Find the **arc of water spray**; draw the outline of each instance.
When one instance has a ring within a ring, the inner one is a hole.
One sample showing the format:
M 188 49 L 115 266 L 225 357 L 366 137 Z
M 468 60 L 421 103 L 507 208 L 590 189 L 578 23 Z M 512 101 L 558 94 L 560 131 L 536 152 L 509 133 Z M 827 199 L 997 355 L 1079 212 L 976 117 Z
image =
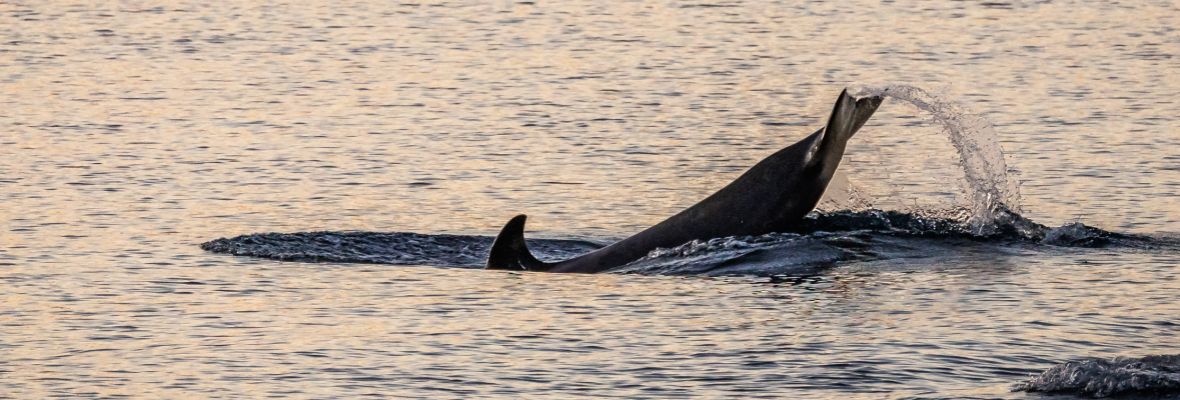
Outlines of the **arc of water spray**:
M 1003 218 L 1019 211 L 1020 196 L 1017 181 L 1009 178 L 1003 150 L 1000 145 L 993 125 L 985 118 L 969 111 L 961 104 L 932 94 L 915 86 L 899 84 L 881 86 L 862 86 L 854 88 L 852 92 L 855 96 L 880 95 L 903 101 L 929 113 L 947 136 L 958 153 L 960 165 L 964 172 L 972 204 L 969 223 L 978 233 L 985 234 L 994 229 L 997 218 Z

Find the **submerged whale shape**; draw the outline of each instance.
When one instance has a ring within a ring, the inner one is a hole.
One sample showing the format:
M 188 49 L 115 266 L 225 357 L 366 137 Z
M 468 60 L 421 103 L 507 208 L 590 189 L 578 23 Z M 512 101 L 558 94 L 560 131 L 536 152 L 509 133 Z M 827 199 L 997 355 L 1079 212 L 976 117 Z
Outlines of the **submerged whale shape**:
M 595 273 L 621 266 L 641 258 L 656 248 L 669 248 L 694 240 L 704 240 L 721 237 L 755 235 L 786 231 L 801 221 L 818 203 L 842 158 L 847 142 L 870 117 L 882 102 L 880 95 L 854 99 L 845 89 L 840 95 L 824 128 L 762 160 L 732 182 L 709 197 L 658 224 L 619 242 L 568 260 L 553 263 L 541 262 L 528 251 L 523 234 L 526 215 L 517 215 L 504 226 L 492 245 L 486 268 L 495 269 L 560 272 Z

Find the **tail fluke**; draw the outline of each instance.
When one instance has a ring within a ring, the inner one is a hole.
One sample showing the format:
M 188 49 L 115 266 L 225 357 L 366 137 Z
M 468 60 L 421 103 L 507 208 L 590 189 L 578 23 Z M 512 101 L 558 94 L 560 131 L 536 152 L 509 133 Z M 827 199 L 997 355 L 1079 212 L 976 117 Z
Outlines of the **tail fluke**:
M 539 271 L 547 270 L 549 265 L 535 258 L 527 248 L 523 234 L 524 225 L 527 217 L 522 214 L 513 218 L 504 226 L 492 245 L 485 269 L 493 269 Z
M 829 138 L 846 141 L 854 135 L 866 122 L 872 116 L 883 100 L 882 96 L 867 96 L 860 99 L 856 99 L 847 93 L 847 89 L 843 89 L 832 111 L 825 129 L 825 140 Z
M 819 154 L 842 154 L 844 145 L 867 121 L 871 117 L 883 100 L 882 96 L 867 96 L 861 99 L 857 99 L 848 94 L 846 88 L 841 93 L 833 108 L 832 112 L 823 131 L 823 136 L 817 147 L 812 149 L 812 154 L 808 159 L 812 162 L 821 162 L 823 157 L 813 157 Z M 838 146 L 839 151 L 830 151 L 833 146 Z

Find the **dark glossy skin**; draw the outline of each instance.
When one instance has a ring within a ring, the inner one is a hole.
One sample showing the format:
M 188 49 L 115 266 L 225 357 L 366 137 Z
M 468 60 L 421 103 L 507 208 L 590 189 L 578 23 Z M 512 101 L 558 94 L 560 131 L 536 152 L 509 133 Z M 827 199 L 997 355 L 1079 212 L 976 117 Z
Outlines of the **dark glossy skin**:
M 842 91 L 826 127 L 762 160 L 730 184 L 698 203 L 658 224 L 619 242 L 575 258 L 555 263 L 543 263 L 534 258 L 524 245 L 523 228 L 525 217 L 521 215 L 509 221 L 497 238 L 488 261 L 488 268 L 559 272 L 595 273 L 623 265 L 640 258 L 657 248 L 670 248 L 690 241 L 732 236 L 755 235 L 785 231 L 797 223 L 816 206 L 841 160 L 847 141 L 870 117 L 882 101 L 881 97 L 868 97 L 857 100 Z

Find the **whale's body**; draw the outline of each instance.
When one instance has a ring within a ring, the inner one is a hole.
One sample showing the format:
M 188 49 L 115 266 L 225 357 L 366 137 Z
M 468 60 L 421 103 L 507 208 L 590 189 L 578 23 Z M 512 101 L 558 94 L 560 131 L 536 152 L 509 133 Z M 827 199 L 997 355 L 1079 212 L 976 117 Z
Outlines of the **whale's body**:
M 848 139 L 867 121 L 881 103 L 882 98 L 878 96 L 855 99 L 844 90 L 840 95 L 824 128 L 760 161 L 737 179 L 707 198 L 662 222 L 621 241 L 575 258 L 554 263 L 541 262 L 528 252 L 523 235 L 525 215 L 517 215 L 505 225 L 493 244 L 487 263 L 487 269 L 593 273 L 621 266 L 640 258 L 657 248 L 670 248 L 690 241 L 732 236 L 758 235 L 789 230 L 816 206 L 840 162 Z

